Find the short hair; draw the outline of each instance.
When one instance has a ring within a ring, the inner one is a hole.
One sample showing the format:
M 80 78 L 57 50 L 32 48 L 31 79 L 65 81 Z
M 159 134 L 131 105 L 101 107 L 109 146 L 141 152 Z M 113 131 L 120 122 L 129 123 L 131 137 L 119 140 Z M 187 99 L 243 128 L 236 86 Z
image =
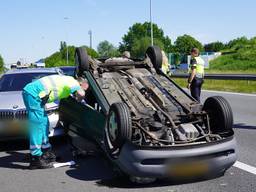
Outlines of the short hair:
M 195 53 L 199 55 L 200 51 L 199 53 L 199 49 L 194 47 L 194 48 L 191 49 L 191 53 Z
M 78 77 L 77 80 L 79 83 L 88 83 L 87 79 L 86 79 L 82 77 Z

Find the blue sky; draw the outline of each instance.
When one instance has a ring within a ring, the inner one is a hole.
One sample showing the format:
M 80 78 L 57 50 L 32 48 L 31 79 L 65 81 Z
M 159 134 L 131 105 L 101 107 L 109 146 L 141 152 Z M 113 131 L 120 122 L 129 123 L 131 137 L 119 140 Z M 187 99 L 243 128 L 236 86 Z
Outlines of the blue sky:
M 0 3 L 0 53 L 3 57 L 6 63 L 12 63 L 22 58 L 29 62 L 45 57 L 59 49 L 60 41 L 67 41 L 67 43 L 77 46 L 84 45 L 89 45 L 89 38 L 88 31 L 91 29 L 93 33 L 93 46 L 95 49 L 100 41 L 107 40 L 118 46 L 122 36 L 126 33 L 129 27 L 136 22 L 144 22 L 149 20 L 149 0 L 7 0 Z M 256 1 L 252 0 L 229 0 L 222 1 L 218 0 L 214 1 L 206 0 L 152 0 L 153 8 L 153 21 L 164 30 L 165 35 L 169 35 L 173 43 L 178 35 L 188 34 L 193 36 L 203 43 L 206 43 L 219 40 L 225 42 L 240 36 L 245 36 L 249 37 L 256 36 Z

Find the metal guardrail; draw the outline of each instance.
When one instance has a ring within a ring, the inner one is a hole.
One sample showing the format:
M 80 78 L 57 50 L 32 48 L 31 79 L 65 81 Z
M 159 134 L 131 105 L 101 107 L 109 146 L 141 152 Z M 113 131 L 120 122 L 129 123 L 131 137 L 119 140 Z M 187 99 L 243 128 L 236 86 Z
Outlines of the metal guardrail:
M 255 81 L 256 79 L 256 74 L 205 74 L 205 77 L 203 78 L 207 79 L 224 80 L 251 80 Z M 189 74 L 185 73 L 187 74 L 172 74 L 171 77 L 184 78 L 188 78 Z

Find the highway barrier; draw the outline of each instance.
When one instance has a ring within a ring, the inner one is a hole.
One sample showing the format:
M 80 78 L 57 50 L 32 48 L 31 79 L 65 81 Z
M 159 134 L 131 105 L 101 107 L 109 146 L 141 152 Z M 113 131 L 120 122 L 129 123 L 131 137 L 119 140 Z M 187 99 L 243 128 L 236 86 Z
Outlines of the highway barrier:
M 256 74 L 205 74 L 205 77 L 203 78 L 207 79 L 224 80 L 256 80 Z M 184 78 L 188 78 L 189 74 L 185 73 L 183 74 L 172 74 L 171 77 Z

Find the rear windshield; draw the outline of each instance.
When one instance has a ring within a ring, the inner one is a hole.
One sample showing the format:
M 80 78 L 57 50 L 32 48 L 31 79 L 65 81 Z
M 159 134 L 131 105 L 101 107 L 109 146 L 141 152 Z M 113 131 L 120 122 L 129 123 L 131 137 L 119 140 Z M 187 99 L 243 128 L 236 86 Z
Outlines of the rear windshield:
M 1 77 L 0 82 L 0 92 L 11 91 L 21 91 L 25 86 L 27 84 L 35 80 L 45 76 L 52 75 L 55 73 L 21 73 L 19 74 L 6 74 Z

